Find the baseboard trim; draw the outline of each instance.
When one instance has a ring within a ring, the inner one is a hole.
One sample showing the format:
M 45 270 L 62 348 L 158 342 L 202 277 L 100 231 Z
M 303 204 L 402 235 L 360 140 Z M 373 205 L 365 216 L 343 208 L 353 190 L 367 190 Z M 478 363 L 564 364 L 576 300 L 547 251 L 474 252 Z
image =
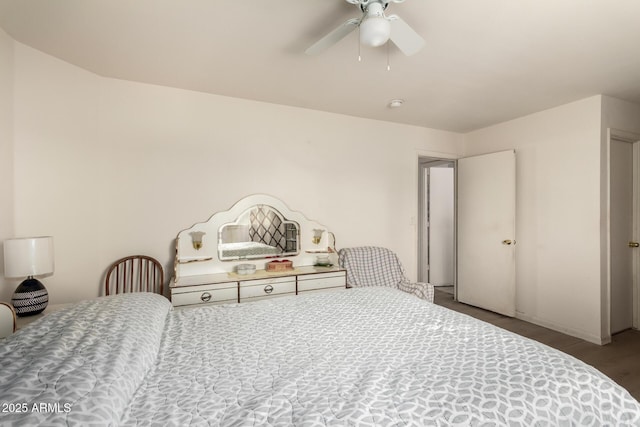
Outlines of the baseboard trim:
M 590 334 L 584 331 L 574 329 L 560 326 L 550 322 L 539 319 L 533 316 L 529 316 L 520 312 L 516 312 L 516 318 L 527 322 L 553 330 L 562 333 L 599 345 L 604 345 L 611 342 L 611 337 L 603 337 Z

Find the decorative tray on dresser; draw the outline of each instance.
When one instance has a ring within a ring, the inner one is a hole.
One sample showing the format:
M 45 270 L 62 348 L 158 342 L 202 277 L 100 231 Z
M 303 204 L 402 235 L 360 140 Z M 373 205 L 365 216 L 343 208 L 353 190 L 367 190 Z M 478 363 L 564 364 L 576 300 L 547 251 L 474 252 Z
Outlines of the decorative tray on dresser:
M 171 300 L 174 307 L 185 307 L 206 304 L 218 304 L 256 301 L 261 299 L 312 292 L 346 289 L 346 271 L 337 267 L 337 255 L 333 245 L 333 234 L 324 226 L 308 219 L 300 213 L 292 211 L 280 200 L 267 195 L 257 194 L 242 199 L 229 210 L 216 213 L 207 221 L 180 232 L 176 239 L 175 273 L 170 284 Z M 285 269 L 268 269 L 270 264 L 292 266 Z

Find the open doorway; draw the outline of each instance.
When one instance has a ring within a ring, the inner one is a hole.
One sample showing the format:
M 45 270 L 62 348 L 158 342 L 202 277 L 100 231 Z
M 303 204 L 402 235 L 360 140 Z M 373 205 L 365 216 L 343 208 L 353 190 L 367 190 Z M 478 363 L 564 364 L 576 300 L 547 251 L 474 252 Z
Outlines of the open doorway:
M 428 282 L 442 290 L 455 294 L 455 160 L 421 157 L 419 161 L 419 218 L 418 231 L 419 235 L 418 260 L 418 279 L 422 282 Z
M 609 295 L 610 333 L 614 334 L 632 328 L 639 328 L 639 316 L 640 254 L 640 135 L 629 134 L 614 130 L 609 137 L 609 234 L 608 250 L 609 254 Z

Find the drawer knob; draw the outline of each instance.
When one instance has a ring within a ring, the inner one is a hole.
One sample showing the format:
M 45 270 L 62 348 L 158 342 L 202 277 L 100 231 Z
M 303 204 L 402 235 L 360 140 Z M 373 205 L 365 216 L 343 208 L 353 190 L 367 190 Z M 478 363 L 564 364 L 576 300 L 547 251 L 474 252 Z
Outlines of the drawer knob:
M 212 296 L 211 295 L 209 292 L 205 292 L 200 296 L 201 301 L 206 302 L 210 301 Z
M 264 292 L 267 294 L 269 294 L 273 292 L 273 286 L 271 285 L 267 285 L 266 287 L 265 285 Z

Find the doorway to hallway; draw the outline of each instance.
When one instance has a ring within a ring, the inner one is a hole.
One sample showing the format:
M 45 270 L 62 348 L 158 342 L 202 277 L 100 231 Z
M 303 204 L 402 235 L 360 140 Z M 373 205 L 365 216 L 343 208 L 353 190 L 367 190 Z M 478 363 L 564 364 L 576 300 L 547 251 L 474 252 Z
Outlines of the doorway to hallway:
M 609 258 L 609 291 L 610 333 L 614 334 L 627 329 L 639 327 L 638 314 L 639 301 L 638 288 L 640 284 L 639 274 L 640 268 L 640 212 L 640 135 L 619 135 L 614 132 L 609 139 L 609 240 L 608 244 Z
M 419 158 L 419 216 L 418 281 L 427 282 L 455 294 L 455 160 L 428 158 Z

